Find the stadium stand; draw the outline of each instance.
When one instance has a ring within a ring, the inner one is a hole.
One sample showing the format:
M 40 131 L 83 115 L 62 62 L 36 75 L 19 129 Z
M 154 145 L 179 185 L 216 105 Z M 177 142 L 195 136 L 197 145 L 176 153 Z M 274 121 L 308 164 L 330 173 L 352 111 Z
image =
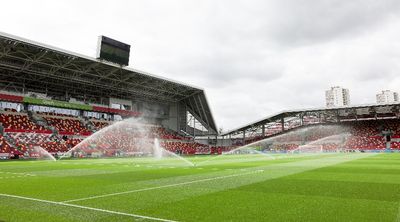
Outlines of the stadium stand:
M 0 121 L 2 124 L 6 132 L 28 132 L 26 131 L 35 132 L 43 132 L 47 130 L 42 126 L 36 124 L 32 121 L 31 121 L 26 113 L 22 113 L 18 112 L 15 110 L 5 110 L 5 112 L 0 113 Z
M 161 146 L 170 151 L 174 153 L 184 154 L 186 155 L 205 154 L 211 154 L 211 148 L 210 146 L 194 142 L 180 141 L 165 141 L 161 143 Z
M 52 132 L 47 130 L 42 126 L 36 125 L 29 117 L 26 113 L 19 113 L 14 111 L 10 114 L 3 114 L 0 123 L 5 127 L 7 136 L 12 143 L 8 142 L 5 137 L 1 137 L 1 152 L 22 157 L 28 151 L 32 151 L 35 146 L 43 148 L 47 151 L 52 154 L 68 152 L 72 148 L 78 144 L 91 133 L 82 123 L 77 117 L 73 116 L 59 114 L 38 112 L 47 122 L 51 126 L 55 127 L 58 131 L 56 135 Z M 162 140 L 161 146 L 170 151 L 175 153 L 187 155 L 217 153 L 217 151 L 212 152 L 210 146 L 193 142 L 188 139 L 157 125 L 139 125 L 146 132 L 146 136 L 140 131 L 128 134 L 122 131 L 118 132 L 113 131 L 105 135 L 97 141 L 98 145 L 97 149 L 104 149 L 111 156 L 115 155 L 117 150 L 121 150 L 127 152 L 140 149 L 143 144 L 137 144 L 130 138 L 138 138 L 145 137 L 148 139 L 158 138 Z M 99 130 L 111 124 L 111 122 L 91 120 L 92 124 Z
M 6 135 L 12 139 L 13 144 L 7 141 L 5 137 L 0 136 L 0 147 L 1 153 L 22 154 L 28 150 L 35 146 L 39 146 L 51 153 L 61 153 L 66 152 L 82 141 L 85 137 L 90 135 L 91 133 L 82 123 L 77 117 L 65 115 L 56 115 L 48 113 L 40 113 L 48 123 L 59 131 L 59 135 L 53 135 L 42 126 L 35 124 L 26 113 L 16 112 L 16 110 L 5 110 L 1 112 L 0 121 L 5 129 Z M 341 133 L 349 133 L 350 135 L 342 144 L 329 142 L 322 145 L 325 152 L 333 151 L 344 145 L 347 149 L 368 150 L 382 150 L 386 148 L 386 139 L 381 135 L 383 131 L 391 131 L 393 140 L 390 144 L 390 149 L 400 149 L 400 143 L 399 120 L 395 119 L 390 120 L 347 122 L 336 124 L 331 124 L 331 126 L 342 126 L 340 127 L 325 127 L 316 131 L 312 131 L 304 135 L 296 134 L 285 134 L 277 138 L 271 149 L 275 151 L 288 151 L 293 150 L 305 143 Z M 142 125 L 149 134 L 145 137 L 152 138 L 160 138 L 162 147 L 172 152 L 185 155 L 206 154 L 220 154 L 228 151 L 234 148 L 238 145 L 229 147 L 215 147 L 194 142 L 186 138 L 171 132 L 160 126 L 152 125 Z M 114 138 L 112 134 L 106 135 L 101 143 L 101 148 L 107 148 L 112 156 L 117 149 L 128 151 L 134 148 L 138 150 L 137 144 L 133 144 L 129 137 L 143 137 L 142 132 L 138 132 L 128 135 L 123 135 L 119 134 L 118 138 Z M 90 120 L 98 131 L 111 123 L 107 121 Z M 246 140 L 247 144 L 259 140 L 263 138 L 259 136 Z M 73 135 L 80 135 L 80 138 L 74 138 Z M 69 139 L 66 135 L 70 135 Z
M 76 134 L 85 135 L 89 135 L 91 134 L 90 130 L 85 127 L 80 120 L 74 117 L 68 116 L 57 116 L 51 117 L 47 116 L 43 116 L 43 117 L 47 122 L 50 125 L 54 127 L 58 130 L 60 134 L 65 135 L 72 135 Z
M 323 150 L 327 152 L 338 150 L 358 150 L 363 151 L 370 150 L 381 151 L 386 149 L 388 143 L 391 150 L 396 150 L 400 149 L 400 133 L 399 129 L 400 121 L 397 119 L 385 119 L 381 120 L 348 121 L 348 122 L 325 124 L 315 124 L 303 127 L 306 129 L 312 126 L 322 126 L 313 130 L 304 130 L 298 133 L 289 133 L 279 134 L 276 138 L 269 136 L 264 137 L 258 136 L 246 138 L 246 144 L 247 144 L 259 141 L 263 139 L 271 138 L 273 139 L 269 148 L 270 150 L 278 152 L 297 149 L 305 144 L 322 140 L 320 144 Z M 235 147 L 242 145 L 241 139 L 232 144 Z M 384 133 L 390 133 L 390 141 L 385 137 Z M 347 135 L 331 139 L 328 138 L 336 135 Z M 327 137 L 327 141 L 322 141 Z
M 34 113 L 44 118 L 49 126 L 53 126 L 58 131 L 55 133 L 42 126 L 35 123 L 25 111 L 18 112 L 14 109 L 5 109 L 0 112 L 0 122 L 4 129 L 5 136 L 0 136 L 0 152 L 15 155 L 20 155 L 36 146 L 40 146 L 52 154 L 66 152 L 75 146 L 92 133 L 85 125 L 82 117 L 63 114 L 39 112 Z M 301 134 L 294 134 L 288 133 L 282 134 L 276 133 L 271 136 L 279 134 L 269 148 L 274 151 L 280 152 L 284 152 L 296 149 L 304 144 L 331 136 L 343 133 L 350 134 L 343 141 L 335 142 L 329 141 L 321 145 L 324 151 L 328 152 L 337 150 L 342 147 L 349 149 L 360 150 L 383 150 L 387 148 L 386 139 L 383 135 L 383 132 L 389 132 L 393 141 L 389 141 L 391 150 L 400 150 L 400 128 L 398 119 L 385 119 L 380 120 L 350 121 L 325 125 L 317 130 L 311 131 Z M 141 127 L 147 132 L 147 136 L 140 131 L 128 134 L 121 132 L 117 132 L 118 138 L 114 136 L 115 132 L 106 135 L 100 139 L 98 149 L 106 149 L 110 156 L 115 155 L 116 150 L 123 150 L 127 152 L 140 149 L 138 144 L 134 144 L 130 138 L 134 137 L 138 138 L 143 137 L 150 139 L 159 138 L 161 141 L 160 145 L 171 152 L 185 155 L 212 154 L 220 154 L 231 150 L 243 144 L 240 139 L 231 146 L 213 146 L 197 143 L 187 138 L 170 131 L 158 125 L 142 125 Z M 92 118 L 88 121 L 95 127 L 95 130 L 100 130 L 112 124 L 112 122 Z M 255 136 L 246 139 L 246 144 L 258 141 L 268 137 Z M 314 126 L 319 125 L 314 123 L 308 126 Z

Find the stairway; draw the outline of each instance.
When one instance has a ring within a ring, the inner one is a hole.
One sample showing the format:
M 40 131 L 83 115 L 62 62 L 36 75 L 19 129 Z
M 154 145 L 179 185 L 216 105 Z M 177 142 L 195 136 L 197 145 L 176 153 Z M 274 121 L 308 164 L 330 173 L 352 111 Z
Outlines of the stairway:
M 16 148 L 16 141 L 10 136 L 6 134 L 8 133 L 4 133 L 4 134 L 3 136 L 6 141 L 10 146 L 10 147 L 15 148 Z
M 55 127 L 48 125 L 47 121 L 41 116 L 33 112 L 29 111 L 28 110 L 28 115 L 31 120 L 36 124 L 42 126 L 46 129 L 52 131 L 53 134 L 57 135 L 58 133 L 57 129 Z
M 83 125 L 84 126 L 93 133 L 96 132 L 96 128 L 91 121 L 85 118 L 79 118 L 81 122 Z

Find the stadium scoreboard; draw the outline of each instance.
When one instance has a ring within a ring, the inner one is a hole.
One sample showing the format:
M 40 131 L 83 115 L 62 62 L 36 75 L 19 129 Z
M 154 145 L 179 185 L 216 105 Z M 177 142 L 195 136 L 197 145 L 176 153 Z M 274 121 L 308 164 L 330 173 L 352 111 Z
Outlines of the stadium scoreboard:
M 103 60 L 121 65 L 122 66 L 129 66 L 130 45 L 124 43 L 110 38 L 105 36 L 99 36 L 98 40 L 97 53 L 97 59 Z

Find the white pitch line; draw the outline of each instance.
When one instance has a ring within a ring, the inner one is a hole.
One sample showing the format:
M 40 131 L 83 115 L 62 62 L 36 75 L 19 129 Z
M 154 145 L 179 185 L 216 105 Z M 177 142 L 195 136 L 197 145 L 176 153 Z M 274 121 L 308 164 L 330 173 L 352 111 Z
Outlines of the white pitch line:
M 3 174 L 1 173 L 6 174 L 12 174 L 17 175 L 32 176 L 36 176 L 34 174 L 26 173 L 22 173 L 10 172 L 0 171 L 0 174 Z
M 0 196 L 27 200 L 40 202 L 58 205 L 83 209 L 91 210 L 101 212 L 131 217 L 146 219 L 157 221 L 170 222 L 177 222 L 177 221 L 159 218 L 134 214 L 132 214 L 121 212 L 108 210 L 97 208 L 90 207 L 78 205 L 52 201 L 33 198 L 21 196 L 6 194 L 0 194 Z
M 121 192 L 107 194 L 76 199 L 62 201 L 62 203 L 67 203 L 80 201 L 94 199 L 119 195 L 131 193 L 147 191 L 152 190 L 160 189 L 178 186 L 186 185 L 190 184 L 203 182 L 216 180 L 229 178 L 243 176 L 262 172 L 265 170 L 256 170 L 249 172 L 230 175 L 217 177 L 207 178 L 198 180 L 183 182 L 174 184 L 170 184 L 161 186 L 145 188 Z
M 0 171 L 0 180 L 3 179 L 11 179 L 15 178 L 32 177 L 37 175 L 26 173 L 20 173 L 8 172 Z M 4 175 L 1 175 L 2 174 Z

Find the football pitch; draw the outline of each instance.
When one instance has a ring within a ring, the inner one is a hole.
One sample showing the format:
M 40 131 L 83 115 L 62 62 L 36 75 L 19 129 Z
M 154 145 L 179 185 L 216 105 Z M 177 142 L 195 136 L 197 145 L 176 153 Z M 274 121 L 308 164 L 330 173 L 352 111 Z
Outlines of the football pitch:
M 154 160 L 150 158 L 88 159 L 52 161 L 8 161 L 0 162 L 0 221 L 400 221 L 400 154 L 337 153 L 335 154 L 302 154 L 265 156 L 261 155 L 231 155 L 215 157 L 206 156 L 186 158 L 194 164 L 194 167 L 179 159 Z

